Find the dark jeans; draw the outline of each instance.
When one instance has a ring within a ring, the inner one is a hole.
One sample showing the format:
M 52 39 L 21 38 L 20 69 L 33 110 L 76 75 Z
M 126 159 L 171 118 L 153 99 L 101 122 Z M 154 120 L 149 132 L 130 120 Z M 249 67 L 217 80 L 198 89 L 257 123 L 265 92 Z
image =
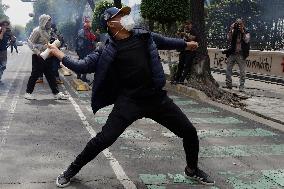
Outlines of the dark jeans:
M 87 144 L 84 150 L 77 156 L 75 160 L 72 164 L 78 171 L 85 165 L 96 157 L 99 153 L 113 144 L 117 139 L 125 130 L 131 124 L 138 119 L 145 117 L 150 118 L 167 128 L 174 133 L 179 137 L 183 139 L 183 144 L 186 156 L 186 161 L 188 166 L 193 169 L 197 168 L 199 148 L 199 142 L 196 129 L 195 128 L 186 116 L 180 109 L 170 98 L 165 95 L 162 100 L 146 100 L 142 102 L 138 103 L 130 98 L 124 96 L 120 96 L 115 103 L 112 111 L 110 114 L 106 123 L 102 128 L 102 131 L 97 134 L 96 137 L 92 138 Z
M 60 60 L 54 57 L 52 57 L 53 61 L 52 66 L 52 72 L 56 78 L 59 78 L 59 72 L 58 71 L 60 67 Z
M 18 54 L 17 44 L 15 43 L 16 44 L 11 44 L 11 53 L 13 53 L 13 46 Z
M 43 60 L 40 56 L 33 54 L 32 57 L 32 70 L 31 75 L 28 82 L 26 92 L 28 93 L 32 93 L 34 89 L 37 79 L 44 74 L 52 91 L 53 94 L 55 94 L 59 93 L 57 86 L 55 77 L 52 71 L 52 58 L 49 58 L 45 60 Z
M 81 79 L 81 80 L 86 82 L 87 80 L 87 74 L 76 73 L 77 75 L 77 79 Z M 78 57 L 79 55 L 79 60 L 81 60 L 85 58 L 88 54 L 82 53 L 78 53 L 77 51 Z
M 196 55 L 196 53 L 194 52 L 186 51 L 182 51 L 179 56 L 179 62 L 178 67 L 175 78 L 175 81 L 180 82 L 184 82 L 187 76 L 190 72 L 193 61 Z
M 7 50 L 3 50 L 5 51 L 0 51 L 0 80 L 1 80 L 3 73 L 6 68 L 7 60 Z

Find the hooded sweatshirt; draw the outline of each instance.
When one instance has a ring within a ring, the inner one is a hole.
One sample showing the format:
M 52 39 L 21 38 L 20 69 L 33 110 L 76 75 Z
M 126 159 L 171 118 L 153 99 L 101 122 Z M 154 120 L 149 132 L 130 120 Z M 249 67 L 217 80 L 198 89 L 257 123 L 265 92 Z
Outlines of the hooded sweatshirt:
M 51 30 L 50 29 L 46 29 L 46 26 L 47 22 L 52 18 L 48 15 L 44 14 L 39 17 L 39 26 L 34 29 L 30 36 L 28 40 L 28 44 L 33 53 L 38 55 L 45 50 L 46 50 L 47 47 L 45 46 L 50 40 L 50 34 Z

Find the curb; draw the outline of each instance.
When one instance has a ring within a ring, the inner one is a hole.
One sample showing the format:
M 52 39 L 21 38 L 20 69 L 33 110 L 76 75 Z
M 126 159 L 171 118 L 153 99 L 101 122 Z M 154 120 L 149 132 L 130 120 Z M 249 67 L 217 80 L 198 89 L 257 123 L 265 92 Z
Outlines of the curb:
M 269 117 L 254 111 L 246 108 L 244 108 L 244 111 L 254 114 L 265 119 L 278 123 L 283 125 L 284 127 L 284 122 L 280 120 L 275 119 L 271 117 Z
M 243 109 L 231 107 L 232 106 L 227 105 L 214 101 L 213 101 L 208 97 L 203 92 L 193 88 L 178 84 L 176 85 L 171 85 L 169 80 L 168 82 L 167 80 L 165 88 L 170 91 L 179 93 L 180 94 L 193 98 L 193 99 L 203 101 L 210 104 L 231 112 L 245 117 L 254 121 L 268 125 L 273 128 L 282 131 L 284 131 L 284 122 L 270 117 L 266 116 L 254 111 L 250 110 L 246 108 Z
M 207 98 L 207 95 L 201 91 L 198 90 L 190 87 L 188 87 L 184 85 L 179 84 L 175 85 L 170 84 L 170 81 L 166 81 L 165 89 L 175 92 L 177 92 L 186 96 L 193 98 L 197 100 L 205 101 L 210 100 L 208 96 Z

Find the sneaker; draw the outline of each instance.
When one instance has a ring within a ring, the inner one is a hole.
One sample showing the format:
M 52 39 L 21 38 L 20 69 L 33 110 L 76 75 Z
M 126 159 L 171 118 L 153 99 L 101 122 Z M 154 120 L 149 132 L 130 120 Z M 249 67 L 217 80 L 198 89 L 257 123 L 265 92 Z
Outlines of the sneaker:
M 54 99 L 57 100 L 66 100 L 70 97 L 69 96 L 64 94 L 61 92 L 57 93 L 59 94 L 54 95 Z
M 26 93 L 24 96 L 25 99 L 30 100 L 36 100 L 35 96 L 30 93 Z
M 192 170 L 188 167 L 185 168 L 185 173 L 188 177 L 198 181 L 200 183 L 206 185 L 214 185 L 215 183 L 215 181 L 211 180 L 207 174 L 203 171 L 198 168 L 196 170 Z
M 73 177 L 78 173 L 80 169 L 76 169 L 74 165 L 72 164 L 66 169 L 68 170 L 66 170 L 57 177 L 56 181 L 56 185 L 61 188 L 67 187 L 70 183 L 72 177 Z
M 71 178 L 69 178 L 65 176 L 64 177 L 64 172 L 62 173 L 57 177 L 56 182 L 56 186 L 60 187 L 61 188 L 67 187 L 70 183 Z

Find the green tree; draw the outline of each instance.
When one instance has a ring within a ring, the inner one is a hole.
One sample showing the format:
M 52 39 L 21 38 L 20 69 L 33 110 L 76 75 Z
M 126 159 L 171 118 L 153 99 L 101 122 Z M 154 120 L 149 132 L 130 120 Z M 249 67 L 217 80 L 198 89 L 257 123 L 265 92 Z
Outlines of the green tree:
M 100 28 L 102 33 L 107 32 L 105 29 L 101 28 L 100 24 L 100 20 L 101 16 L 106 9 L 114 6 L 114 4 L 108 1 L 102 1 L 97 3 L 94 11 L 93 18 L 92 26 L 94 31 L 97 29 L 95 28 Z
M 5 11 L 10 7 L 4 4 L 3 5 L 1 0 L 0 5 L 0 21 L 7 20 L 9 20 L 9 18 L 5 13 Z
M 25 31 L 25 33 L 28 38 L 29 36 L 34 28 L 35 28 L 34 22 L 35 21 L 31 20 L 26 24 Z
M 187 19 L 188 19 L 189 13 L 189 11 L 190 13 L 188 0 L 142 0 L 141 7 L 141 13 L 142 17 L 150 21 L 150 24 L 153 25 L 153 22 L 156 22 L 162 25 L 162 27 L 165 33 L 169 35 L 173 35 L 175 32 L 176 27 L 173 27 L 177 21 L 183 21 Z M 152 30 L 153 26 L 150 26 L 150 30 Z
M 74 47 L 72 41 L 73 43 L 74 37 L 74 31 L 73 31 L 76 24 L 74 21 L 70 20 L 67 20 L 69 21 L 59 23 L 58 28 L 58 29 L 62 34 L 64 37 L 65 41 L 69 42 L 71 43 L 68 43 L 69 45 L 68 49 L 69 48 L 73 49 Z

